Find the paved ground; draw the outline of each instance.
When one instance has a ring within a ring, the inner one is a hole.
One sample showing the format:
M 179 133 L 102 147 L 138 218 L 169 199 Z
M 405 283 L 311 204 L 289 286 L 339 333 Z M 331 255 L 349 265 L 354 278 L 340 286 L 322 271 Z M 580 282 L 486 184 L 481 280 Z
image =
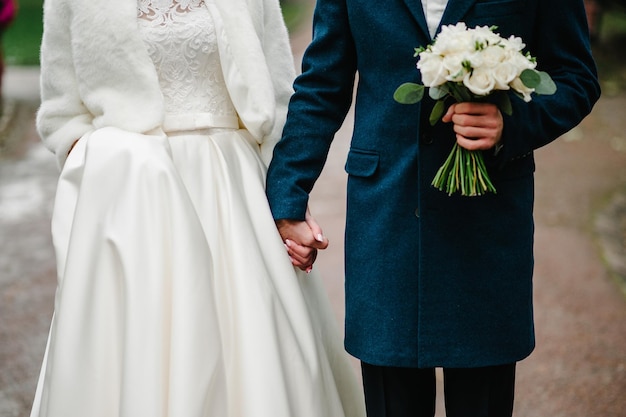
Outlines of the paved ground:
M 626 274 L 623 246 L 626 234 L 626 94 L 603 97 L 592 114 L 576 129 L 557 142 L 537 152 L 536 255 L 535 281 L 537 350 L 519 366 L 515 417 L 625 417 L 626 411 L 626 299 L 619 284 Z M 6 109 L 15 117 L 0 121 L 0 140 L 0 417 L 22 417 L 28 415 L 51 316 L 55 284 L 54 263 L 49 234 L 49 219 L 57 174 L 52 155 L 42 148 L 33 129 L 32 113 L 37 104 L 37 68 L 23 69 L 9 68 L 5 81 Z M 344 160 L 350 136 L 350 117 L 334 143 L 327 166 L 313 193 L 312 208 L 331 240 L 331 248 L 321 254 L 317 266 L 322 271 L 338 320 L 343 320 L 342 244 L 345 186 Z M 294 48 L 298 54 L 309 38 L 307 30 L 293 35 Z M 437 415 L 444 416 L 441 406 Z

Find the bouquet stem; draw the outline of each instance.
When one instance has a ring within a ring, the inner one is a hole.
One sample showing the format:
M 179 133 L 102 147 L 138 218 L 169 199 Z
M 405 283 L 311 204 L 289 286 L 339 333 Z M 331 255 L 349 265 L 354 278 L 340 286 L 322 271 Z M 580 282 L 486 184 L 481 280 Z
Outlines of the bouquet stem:
M 462 196 L 479 196 L 488 192 L 497 193 L 489 177 L 481 151 L 470 151 L 461 147 L 456 142 L 453 148 L 445 162 L 439 169 L 432 183 L 436 188 L 451 195 L 456 192 L 460 191 Z

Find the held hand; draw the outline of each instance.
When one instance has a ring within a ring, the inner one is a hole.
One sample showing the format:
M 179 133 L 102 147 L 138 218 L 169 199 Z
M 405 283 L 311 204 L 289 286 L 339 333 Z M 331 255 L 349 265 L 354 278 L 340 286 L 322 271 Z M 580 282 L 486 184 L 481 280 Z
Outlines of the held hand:
M 464 102 L 451 105 L 442 119 L 443 122 L 453 122 L 458 145 L 469 150 L 486 150 L 494 148 L 501 140 L 503 128 L 503 117 L 499 110 L 495 104 L 487 103 Z
M 309 273 L 317 256 L 317 249 L 325 249 L 328 245 L 328 239 L 324 237 L 321 229 L 307 209 L 306 217 L 304 221 L 296 220 L 282 219 L 276 221 L 277 228 L 284 242 L 293 265 Z
M 316 246 L 317 249 L 326 249 L 329 243 L 328 239 L 324 235 L 322 229 L 317 222 L 315 218 L 311 215 L 308 206 L 305 215 L 305 220 L 307 224 L 310 228 L 314 238 L 315 242 L 320 244 L 320 246 Z

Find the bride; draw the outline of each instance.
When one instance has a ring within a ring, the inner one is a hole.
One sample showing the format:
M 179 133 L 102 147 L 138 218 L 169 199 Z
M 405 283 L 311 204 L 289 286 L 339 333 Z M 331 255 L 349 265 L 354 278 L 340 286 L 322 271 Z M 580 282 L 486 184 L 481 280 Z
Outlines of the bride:
M 319 279 L 309 272 L 316 251 L 290 243 L 288 252 L 277 231 L 264 196 L 265 170 L 283 126 L 293 78 L 293 60 L 277 0 L 46 0 L 41 58 L 42 102 L 36 122 L 45 145 L 54 152 L 61 171 L 52 222 L 53 239 L 58 263 L 58 284 L 50 333 L 31 417 L 356 417 L 365 415 L 361 390 L 344 351 L 336 324 Z M 311 218 L 312 237 L 322 232 Z

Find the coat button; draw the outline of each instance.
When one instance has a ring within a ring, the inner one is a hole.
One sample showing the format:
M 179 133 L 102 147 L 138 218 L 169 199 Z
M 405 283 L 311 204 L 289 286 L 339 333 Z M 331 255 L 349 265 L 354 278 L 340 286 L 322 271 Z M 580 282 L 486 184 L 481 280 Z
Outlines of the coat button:
M 414 213 L 417 218 L 419 218 L 419 208 L 416 208 Z
M 433 136 L 429 135 L 423 135 L 421 140 L 422 144 L 429 145 L 433 143 L 434 141 L 434 140 Z

